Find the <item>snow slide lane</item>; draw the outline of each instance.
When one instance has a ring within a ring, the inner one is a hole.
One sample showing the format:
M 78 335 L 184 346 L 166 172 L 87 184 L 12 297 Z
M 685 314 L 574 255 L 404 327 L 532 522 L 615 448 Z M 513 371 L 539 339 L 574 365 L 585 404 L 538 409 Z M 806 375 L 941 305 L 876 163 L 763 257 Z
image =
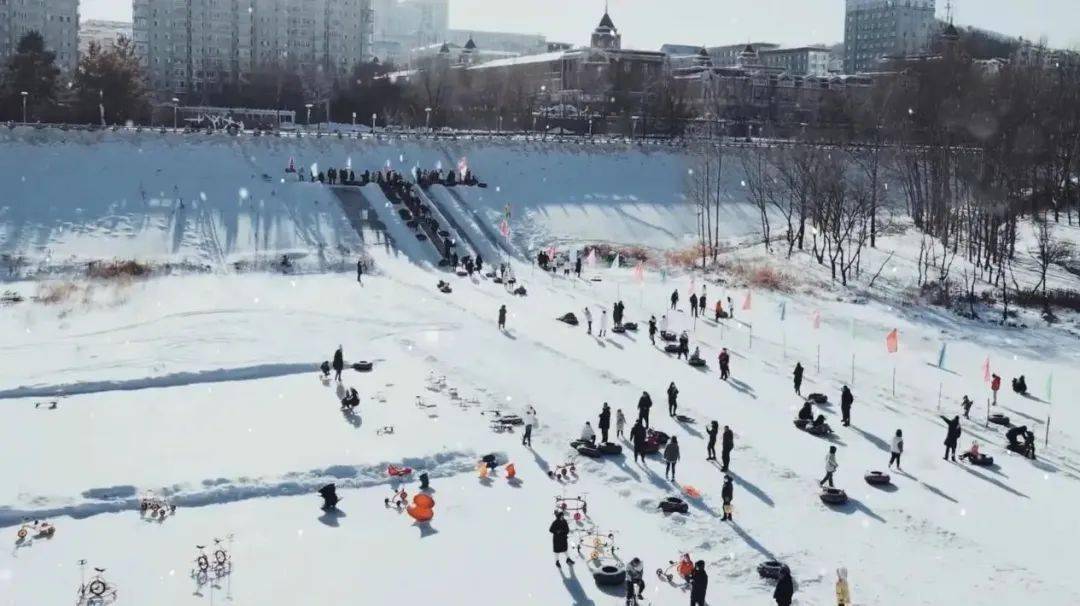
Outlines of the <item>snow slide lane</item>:
M 393 245 L 415 263 L 426 263 L 437 267 L 439 257 L 433 246 L 427 242 L 420 242 L 398 215 L 394 207 L 377 185 L 370 184 L 358 188 L 350 186 L 330 188 L 341 204 L 347 208 L 358 205 L 362 207 L 369 206 L 377 216 L 379 220 L 386 228 L 387 234 Z

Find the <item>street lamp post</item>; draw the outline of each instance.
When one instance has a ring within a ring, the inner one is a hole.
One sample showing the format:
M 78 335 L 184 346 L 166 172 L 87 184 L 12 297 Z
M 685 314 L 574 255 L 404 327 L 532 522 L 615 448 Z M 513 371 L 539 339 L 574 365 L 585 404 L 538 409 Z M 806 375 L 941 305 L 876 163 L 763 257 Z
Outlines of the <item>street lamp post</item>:
M 430 120 L 432 109 L 431 107 L 426 107 L 425 110 L 426 117 L 425 118 L 425 128 L 430 130 Z
M 105 109 L 103 97 L 103 89 L 99 89 L 99 106 L 101 126 L 104 127 L 106 126 L 105 115 Z
M 25 91 L 21 91 L 22 101 L 23 124 L 27 124 L 27 101 L 29 93 Z
M 631 139 L 635 138 L 636 136 L 636 125 L 638 120 L 638 116 L 634 115 L 636 116 L 632 116 L 632 126 Z
M 313 107 L 313 103 L 306 103 L 305 106 L 307 111 L 306 126 L 310 127 L 311 119 L 311 111 Z
M 374 135 L 376 126 L 377 114 L 373 113 L 371 117 L 371 130 L 373 135 Z
M 178 130 L 178 105 L 180 101 L 175 97 L 171 99 L 174 105 L 174 130 Z
M 498 122 L 497 132 L 501 133 L 503 120 L 503 116 L 499 114 L 497 124 Z
M 355 128 L 356 122 L 357 114 L 354 110 L 351 115 L 352 120 L 352 124 Z

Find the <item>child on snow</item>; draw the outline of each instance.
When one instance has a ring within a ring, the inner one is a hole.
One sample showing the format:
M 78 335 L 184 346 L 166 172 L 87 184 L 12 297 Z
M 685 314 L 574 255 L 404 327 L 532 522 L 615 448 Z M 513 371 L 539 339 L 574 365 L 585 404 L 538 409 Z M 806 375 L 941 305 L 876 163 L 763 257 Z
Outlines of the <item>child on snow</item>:
M 616 415 L 616 436 L 619 438 L 623 438 L 626 421 L 623 411 L 620 409 L 618 409 Z

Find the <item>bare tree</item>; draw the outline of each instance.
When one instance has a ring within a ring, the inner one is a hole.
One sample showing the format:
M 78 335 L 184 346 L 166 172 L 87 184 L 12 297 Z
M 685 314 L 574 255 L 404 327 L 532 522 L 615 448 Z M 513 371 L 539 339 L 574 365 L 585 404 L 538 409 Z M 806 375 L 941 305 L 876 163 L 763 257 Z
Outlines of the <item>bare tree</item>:
M 758 147 L 747 151 L 742 158 L 743 171 L 745 175 L 744 185 L 748 192 L 752 203 L 758 208 L 760 215 L 761 231 L 764 244 L 767 251 L 771 251 L 771 231 L 769 213 L 770 209 L 775 203 L 777 180 L 768 157 L 768 148 Z
M 1068 261 L 1072 257 L 1073 251 L 1071 243 L 1060 239 L 1055 235 L 1053 227 L 1044 213 L 1036 216 L 1034 221 L 1035 235 L 1035 245 L 1028 250 L 1029 255 L 1039 266 L 1039 281 L 1031 290 L 1034 295 L 1041 286 L 1044 308 L 1049 309 L 1049 300 L 1047 292 L 1047 274 L 1050 266 Z

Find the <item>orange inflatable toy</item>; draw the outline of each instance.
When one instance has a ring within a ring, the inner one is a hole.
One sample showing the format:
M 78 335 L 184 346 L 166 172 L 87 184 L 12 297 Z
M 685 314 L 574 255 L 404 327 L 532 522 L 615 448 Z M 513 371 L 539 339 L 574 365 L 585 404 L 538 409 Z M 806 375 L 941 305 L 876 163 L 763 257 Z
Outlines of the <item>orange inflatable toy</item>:
M 426 507 L 421 507 L 417 505 L 412 505 L 406 508 L 406 513 L 419 522 L 427 522 L 431 520 L 434 514 L 433 509 Z
M 686 485 L 683 490 L 686 495 L 691 498 L 701 498 L 702 494 L 699 490 L 692 486 Z
M 426 509 L 432 509 L 435 504 L 434 499 L 430 495 L 423 493 L 419 493 L 413 497 L 413 504 L 418 507 Z
M 512 479 L 516 477 L 516 469 L 513 463 L 511 463 L 506 466 L 506 476 L 508 479 Z

